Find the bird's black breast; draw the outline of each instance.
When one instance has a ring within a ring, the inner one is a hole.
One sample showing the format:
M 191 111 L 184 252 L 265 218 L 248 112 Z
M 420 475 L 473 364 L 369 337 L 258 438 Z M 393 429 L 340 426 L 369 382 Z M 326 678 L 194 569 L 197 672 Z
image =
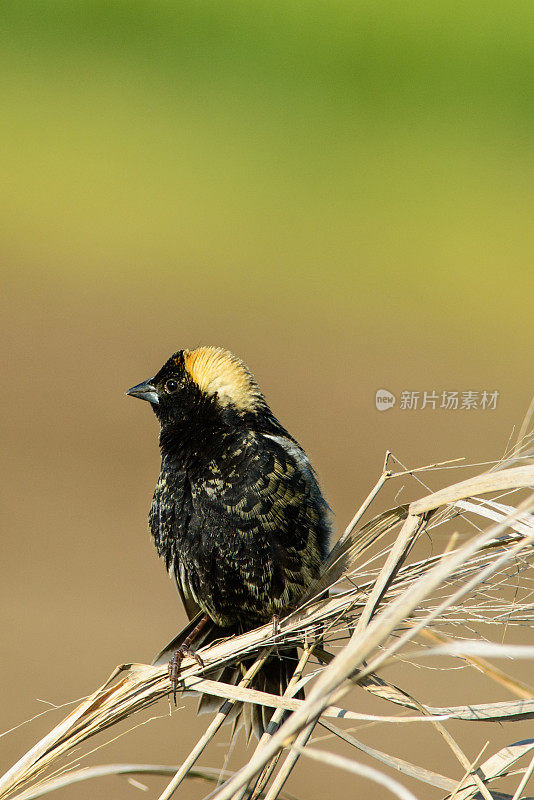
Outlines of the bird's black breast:
M 247 431 L 238 436 L 227 437 L 214 457 L 200 469 L 191 464 L 181 470 L 176 464 L 164 465 L 155 492 L 149 519 L 152 533 L 159 553 L 174 572 L 185 601 L 205 611 L 220 625 L 239 623 L 243 626 L 267 619 L 295 604 L 318 575 L 328 548 L 328 511 L 306 456 L 297 444 L 287 436 Z
M 187 531 L 193 511 L 191 488 L 189 478 L 185 469 L 162 469 L 155 490 L 149 514 L 149 525 L 159 556 L 164 558 L 167 568 L 171 568 L 175 559 L 177 550 Z

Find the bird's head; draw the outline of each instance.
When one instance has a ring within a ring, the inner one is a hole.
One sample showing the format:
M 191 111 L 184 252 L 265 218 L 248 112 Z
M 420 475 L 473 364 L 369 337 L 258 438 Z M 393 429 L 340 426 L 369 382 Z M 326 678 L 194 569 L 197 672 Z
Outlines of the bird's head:
M 193 350 L 180 350 L 169 358 L 155 376 L 129 389 L 126 394 L 148 401 L 162 424 L 191 421 L 196 415 L 220 417 L 229 416 L 233 417 L 254 414 L 265 408 L 265 400 L 258 385 L 250 372 L 241 360 L 227 350 L 214 347 L 200 347 Z

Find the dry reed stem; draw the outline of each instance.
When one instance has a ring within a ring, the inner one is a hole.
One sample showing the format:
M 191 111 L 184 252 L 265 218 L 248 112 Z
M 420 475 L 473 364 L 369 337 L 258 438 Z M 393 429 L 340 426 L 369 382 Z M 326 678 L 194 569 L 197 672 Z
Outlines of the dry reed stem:
M 34 800 L 59 789 L 65 788 L 91 779 L 113 776 L 149 775 L 160 776 L 173 776 L 179 767 L 175 765 L 143 764 L 133 763 L 116 763 L 84 768 L 72 771 L 59 777 L 48 780 L 14 796 L 12 800 Z M 232 772 L 218 768 L 204 768 L 191 768 L 186 777 L 190 779 L 200 779 L 210 783 L 217 784 L 221 777 L 228 777 Z M 286 793 L 281 797 L 285 800 L 298 800 L 293 796 Z M 262 793 L 259 797 L 265 797 Z
M 431 786 L 449 791 L 451 791 L 457 786 L 457 781 L 414 764 L 407 761 L 375 749 L 356 739 L 349 733 L 344 731 L 321 718 L 320 725 L 330 732 L 356 749 L 364 753 L 385 764 L 396 771 L 406 775 Z
M 451 800 L 455 800 L 456 796 L 467 780 L 472 774 L 475 768 L 489 744 L 489 741 L 487 741 L 479 752 L 475 758 L 469 765 L 466 771 L 458 783 L 450 799 Z M 491 799 L 491 793 L 490 796 Z
M 523 699 L 529 699 L 534 698 L 534 690 L 524 682 L 514 678 L 482 658 L 477 658 L 468 656 L 464 656 L 465 660 L 470 663 L 473 667 L 482 672 L 495 682 L 507 688 L 510 692 Z M 425 629 L 419 633 L 426 638 L 441 643 L 446 644 L 454 642 L 451 638 L 428 629 Z
M 520 758 L 534 750 L 534 739 L 523 741 L 508 746 L 499 751 L 482 764 L 478 769 L 481 778 L 487 783 L 496 778 L 502 776 L 509 774 L 510 769 Z M 455 800 L 471 800 L 477 792 L 478 788 L 472 777 L 467 785 L 458 791 Z M 511 795 L 505 795 L 510 800 L 511 800 Z M 445 800 L 450 800 L 449 794 Z
M 293 674 L 284 693 L 284 697 L 292 697 L 297 690 L 297 686 L 303 673 L 305 667 L 313 651 L 313 645 L 304 650 Z M 250 800 L 256 800 L 261 794 L 276 766 L 277 760 L 276 756 L 263 770 L 252 789 L 250 796 Z M 272 735 L 270 730 L 276 730 L 281 722 L 285 713 L 283 709 L 277 709 L 272 716 L 268 730 L 264 732 L 258 743 L 256 750 L 259 750 Z M 247 790 L 247 785 L 234 795 L 233 800 L 242 800 Z
M 516 447 L 521 447 L 527 438 L 529 431 L 532 431 L 532 421 L 534 417 L 534 395 L 533 395 L 527 411 L 521 425 L 516 442 Z
M 301 754 L 330 766 L 338 767 L 344 769 L 357 775 L 372 780 L 388 789 L 401 800 L 417 800 L 414 794 L 397 781 L 374 768 L 359 763 L 347 758 L 314 748 L 301 748 Z
M 169 800 L 176 789 L 184 779 L 191 768 L 196 762 L 217 731 L 222 725 L 235 704 L 236 700 L 228 699 L 223 704 L 203 735 L 188 756 L 184 761 L 163 792 L 159 796 L 158 800 Z M 268 648 L 248 669 L 238 685 L 241 687 L 247 687 L 268 658 L 272 648 Z
M 306 745 L 314 730 L 317 720 L 315 720 L 301 730 L 285 759 L 270 788 L 266 796 L 265 800 L 275 800 L 279 795 L 295 765 L 302 751 Z
M 440 722 L 435 721 L 434 726 L 460 763 L 466 771 L 460 785 L 465 782 L 466 777 L 471 775 L 472 765 L 467 757 L 454 738 Z M 491 793 L 489 791 L 478 774 L 474 773 L 472 775 L 474 781 L 485 800 L 493 800 Z M 457 795 L 459 787 L 458 785 L 453 793 L 453 797 Z M 420 704 L 412 697 L 411 699 L 418 705 Z
M 481 475 L 461 482 L 434 493 L 410 504 L 410 514 L 419 515 L 424 513 L 469 497 L 490 492 L 533 487 L 533 467 L 529 465 Z
M 402 565 L 410 545 L 421 530 L 425 522 L 421 516 L 409 514 L 404 523 L 392 547 L 385 563 L 374 585 L 359 619 L 354 633 L 355 637 L 359 636 L 370 621 L 393 576 Z
M 528 781 L 534 772 L 534 756 L 530 762 L 529 766 L 526 770 L 525 773 L 514 794 L 512 800 L 519 800 L 521 796 L 523 789 L 525 788 Z

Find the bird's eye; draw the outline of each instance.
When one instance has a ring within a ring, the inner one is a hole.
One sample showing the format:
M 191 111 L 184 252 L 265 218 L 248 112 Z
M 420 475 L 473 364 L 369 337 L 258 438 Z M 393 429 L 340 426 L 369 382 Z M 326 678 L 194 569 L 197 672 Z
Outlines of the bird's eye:
M 171 379 L 166 382 L 165 387 L 166 392 L 170 394 L 176 392 L 178 389 L 178 383 L 175 379 Z

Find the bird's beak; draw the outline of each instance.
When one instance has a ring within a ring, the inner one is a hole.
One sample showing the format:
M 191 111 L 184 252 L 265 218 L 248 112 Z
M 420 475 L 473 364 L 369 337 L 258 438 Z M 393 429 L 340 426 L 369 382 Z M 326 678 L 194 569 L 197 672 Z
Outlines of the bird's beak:
M 159 404 L 159 397 L 155 387 L 151 382 L 152 378 L 147 380 L 127 390 L 126 394 L 149 402 L 153 404 Z

